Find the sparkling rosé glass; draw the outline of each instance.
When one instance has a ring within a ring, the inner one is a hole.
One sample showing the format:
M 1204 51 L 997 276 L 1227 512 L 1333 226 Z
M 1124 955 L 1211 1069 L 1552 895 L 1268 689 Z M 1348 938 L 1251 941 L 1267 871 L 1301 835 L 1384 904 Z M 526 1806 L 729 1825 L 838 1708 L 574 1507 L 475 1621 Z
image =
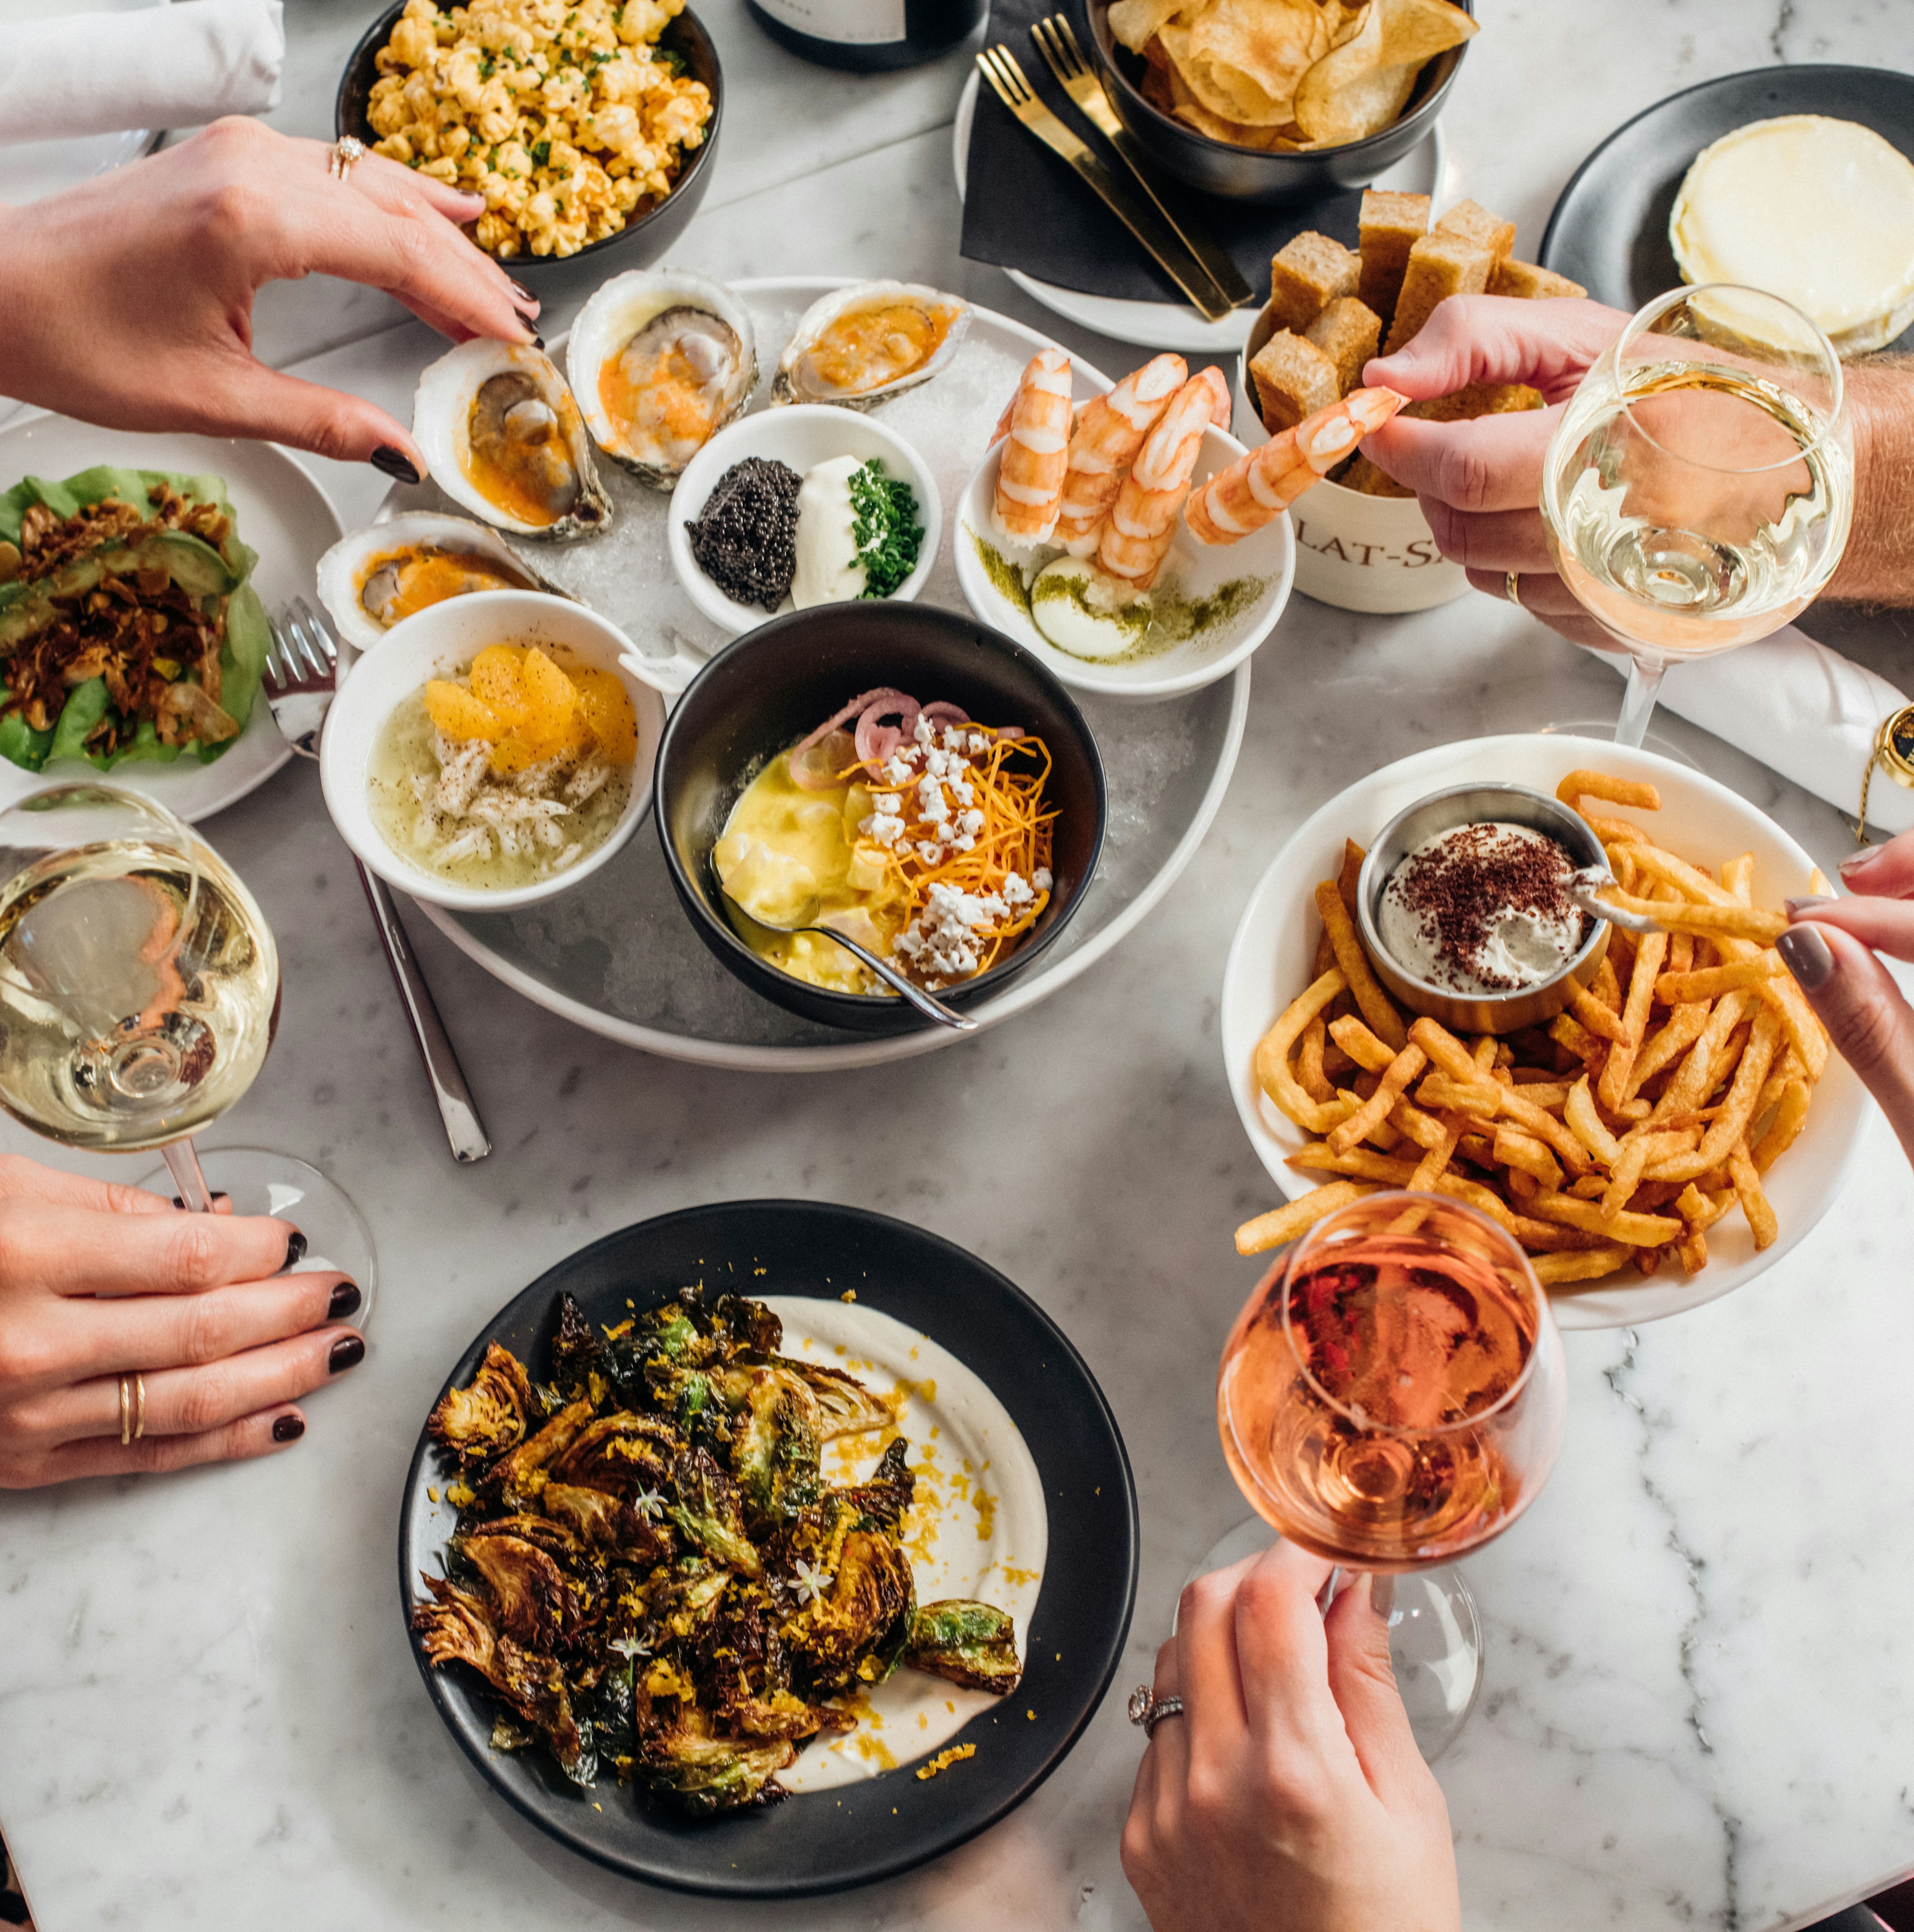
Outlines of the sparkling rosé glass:
M 1388 1609 L 1398 1676 L 1425 1756 L 1436 1756 L 1465 1721 L 1480 1677 L 1480 1630 L 1467 1587 L 1447 1564 L 1500 1534 L 1522 1513 L 1546 1481 L 1559 1448 L 1565 1408 L 1564 1370 L 1558 1336 L 1544 1294 L 1520 1245 L 1486 1216 L 1444 1196 L 1387 1191 L 1365 1197 L 1318 1222 L 1273 1268 L 1246 1302 L 1225 1346 L 1216 1385 L 1219 1430 L 1231 1472 L 1258 1516 L 1287 1538 L 1345 1568 L 1402 1576 L 1407 1581 L 1376 1586 L 1378 1607 Z

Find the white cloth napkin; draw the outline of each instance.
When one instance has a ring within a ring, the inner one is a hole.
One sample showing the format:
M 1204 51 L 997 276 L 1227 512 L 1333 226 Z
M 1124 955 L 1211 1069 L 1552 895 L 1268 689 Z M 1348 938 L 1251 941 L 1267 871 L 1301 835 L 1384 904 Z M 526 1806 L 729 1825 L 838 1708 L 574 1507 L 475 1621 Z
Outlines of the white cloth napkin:
M 1659 704 L 1745 752 L 1841 810 L 1852 823 L 1858 808 L 1862 782 L 1882 721 L 1910 700 L 1888 681 L 1789 626 L 1756 644 L 1670 669 L 1660 688 Z M 1914 828 L 1914 794 L 1877 769 L 1870 790 L 1868 822 L 1879 832 L 1896 833 Z
M 70 14 L 10 26 L 0 55 L 0 146 L 124 130 L 198 126 L 224 115 L 260 113 L 278 104 L 285 46 L 280 0 L 185 0 L 185 3 L 123 13 Z M 4 168 L 0 165 L 0 198 L 4 198 Z

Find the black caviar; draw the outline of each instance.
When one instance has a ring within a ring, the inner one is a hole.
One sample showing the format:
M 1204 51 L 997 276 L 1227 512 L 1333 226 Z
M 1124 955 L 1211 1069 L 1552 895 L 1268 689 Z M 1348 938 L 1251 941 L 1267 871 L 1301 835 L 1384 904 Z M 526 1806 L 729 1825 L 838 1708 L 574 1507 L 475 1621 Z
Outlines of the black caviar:
M 706 574 L 733 600 L 776 611 L 790 590 L 796 568 L 796 502 L 802 478 L 791 466 L 775 460 L 753 457 L 742 460 L 724 473 L 710 493 L 701 517 L 686 523 L 686 531 L 694 557 Z

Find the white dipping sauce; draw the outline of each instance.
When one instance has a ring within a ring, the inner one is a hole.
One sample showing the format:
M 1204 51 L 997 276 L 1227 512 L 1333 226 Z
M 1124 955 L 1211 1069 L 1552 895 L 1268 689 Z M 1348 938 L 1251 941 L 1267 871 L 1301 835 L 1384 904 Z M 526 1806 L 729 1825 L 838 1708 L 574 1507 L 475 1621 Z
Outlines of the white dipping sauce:
M 946 1349 L 892 1316 L 854 1304 L 806 1297 L 761 1297 L 784 1324 L 783 1354 L 849 1372 L 879 1395 L 902 1397 L 898 1431 L 909 1441 L 916 1492 L 902 1543 L 912 1568 L 919 1604 L 956 1598 L 988 1602 L 1013 1616 L 1018 1658 L 1027 1663 L 1029 1632 L 1047 1553 L 1047 1514 L 1037 1468 L 1014 1422 L 986 1384 Z M 940 1749 L 980 1712 L 1007 1712 L 1022 1723 L 1023 1706 L 904 1666 L 854 1702 L 860 1723 L 851 1732 L 801 1746 L 798 1762 L 778 1779 L 790 1791 L 818 1791 L 896 1769 Z M 892 1433 L 872 1432 L 825 1444 L 823 1469 L 826 1482 L 841 1486 L 869 1475 Z M 961 1763 L 944 1775 L 963 1776 Z
M 847 454 L 816 464 L 805 473 L 798 496 L 795 570 L 790 593 L 793 605 L 798 609 L 858 598 L 864 590 L 867 575 L 857 551 L 850 482 L 863 460 Z

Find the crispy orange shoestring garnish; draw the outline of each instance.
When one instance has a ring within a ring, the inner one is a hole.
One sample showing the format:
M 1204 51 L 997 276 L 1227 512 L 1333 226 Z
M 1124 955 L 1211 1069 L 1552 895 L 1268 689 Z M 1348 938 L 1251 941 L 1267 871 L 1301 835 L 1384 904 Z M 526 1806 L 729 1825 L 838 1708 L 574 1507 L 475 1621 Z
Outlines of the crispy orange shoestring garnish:
M 986 814 L 973 848 L 927 865 L 917 850 L 917 841 L 928 838 L 932 825 L 918 811 L 915 777 L 907 785 L 892 787 L 872 763 L 855 763 L 838 775 L 842 782 L 864 782 L 885 791 L 896 791 L 906 804 L 904 833 L 892 847 L 862 837 L 855 849 L 878 859 L 906 902 L 905 928 L 928 905 L 932 886 L 940 884 L 979 897 L 1000 892 L 1010 874 L 1018 874 L 1031 887 L 1035 897 L 1012 917 L 993 926 L 973 929 L 980 956 L 974 976 L 989 970 L 1010 944 L 1030 928 L 1048 902 L 1049 891 L 1036 890 L 1034 875 L 1051 864 L 1051 827 L 1058 812 L 1042 806 L 1042 795 L 1052 768 L 1052 756 L 1042 740 L 1030 736 L 1009 739 L 996 736 L 988 728 L 967 719 L 960 729 L 988 736 L 990 747 L 980 763 L 967 763 L 965 776 L 976 793 L 974 807 Z M 1040 770 L 1018 772 L 1006 769 L 1010 760 L 1028 753 L 1040 759 Z

